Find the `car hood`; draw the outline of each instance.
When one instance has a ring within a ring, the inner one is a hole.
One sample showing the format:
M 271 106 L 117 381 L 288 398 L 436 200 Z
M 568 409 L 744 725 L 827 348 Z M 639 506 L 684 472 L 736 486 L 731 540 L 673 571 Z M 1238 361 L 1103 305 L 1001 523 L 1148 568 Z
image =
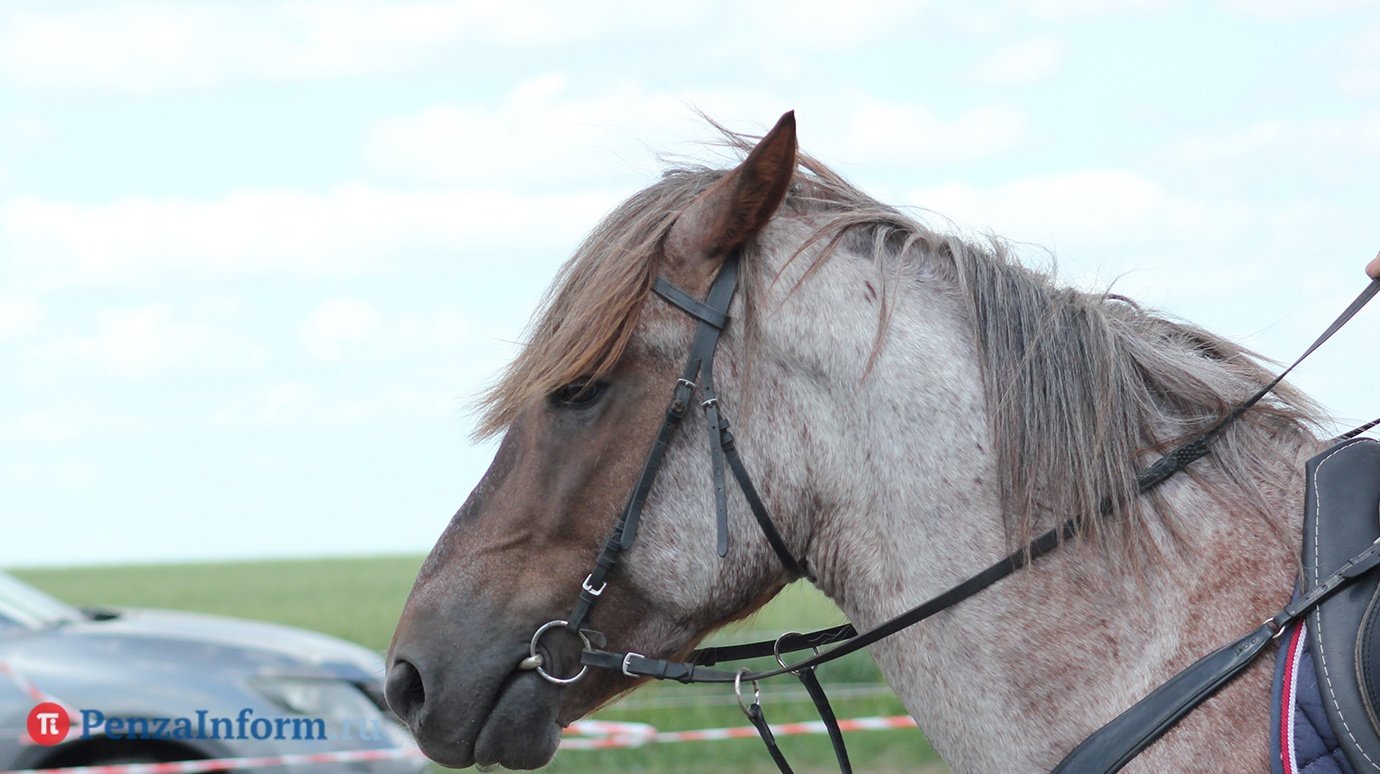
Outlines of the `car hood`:
M 191 612 L 149 609 L 116 609 L 112 618 L 99 617 L 74 623 L 64 627 L 67 635 L 81 635 L 106 640 L 157 641 L 161 644 L 178 644 L 193 648 L 201 647 L 217 650 L 231 649 L 281 656 L 275 660 L 286 671 L 294 671 L 325 672 L 331 676 L 354 681 L 372 681 L 380 679 L 383 671 L 382 656 L 358 644 L 320 633 L 279 624 Z

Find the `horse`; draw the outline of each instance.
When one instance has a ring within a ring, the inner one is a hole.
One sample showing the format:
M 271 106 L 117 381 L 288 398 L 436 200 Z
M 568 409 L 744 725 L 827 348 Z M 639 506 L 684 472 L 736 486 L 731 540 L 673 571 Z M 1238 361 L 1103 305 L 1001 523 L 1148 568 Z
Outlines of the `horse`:
M 709 428 L 690 420 L 664 446 L 664 465 L 646 497 L 638 539 L 608 577 L 588 625 L 620 650 L 682 658 L 711 631 L 750 614 L 804 573 L 862 630 L 896 615 L 1074 516 L 1078 537 L 969 600 L 871 647 L 879 669 L 943 759 L 957 772 L 1048 772 L 1076 743 L 1180 670 L 1287 603 L 1297 578 L 1302 461 L 1321 450 L 1322 410 L 1286 384 L 1224 431 L 1208 456 L 1149 494 L 1137 495 L 1136 470 L 1271 381 L 1259 358 L 1238 344 L 1109 292 L 1076 290 L 1021 262 L 1006 242 L 931 229 L 900 209 L 876 201 L 797 147 L 794 115 L 789 113 L 762 139 L 725 135 L 745 158 L 731 169 L 679 166 L 620 205 L 598 225 L 559 272 L 513 361 L 482 398 L 479 437 L 503 436 L 489 469 L 439 536 L 404 606 L 388 653 L 387 700 L 428 756 L 444 766 L 542 767 L 554 756 L 563 727 L 640 684 L 615 670 L 597 670 L 564 685 L 520 667 L 542 623 L 563 618 L 638 478 L 698 323 L 653 290 L 660 277 L 702 299 L 725 261 L 737 260 L 742 278 L 715 354 L 716 395 L 785 545 L 805 572 L 787 568 L 750 517 L 742 489 L 728 486 L 727 544 L 716 551 Z M 1138 757 L 1129 771 L 1266 771 L 1272 655 L 1262 659 Z M 580 673 L 580 636 L 560 629 L 540 642 L 546 670 L 569 677 Z

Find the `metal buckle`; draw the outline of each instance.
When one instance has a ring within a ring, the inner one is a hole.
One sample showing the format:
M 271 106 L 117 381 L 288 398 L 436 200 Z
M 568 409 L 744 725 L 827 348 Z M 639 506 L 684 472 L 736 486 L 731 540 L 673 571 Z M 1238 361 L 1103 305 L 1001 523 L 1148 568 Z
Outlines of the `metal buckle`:
M 607 581 L 602 582 L 598 589 L 591 587 L 592 573 L 586 577 L 582 583 L 582 588 L 593 596 L 597 597 L 601 595 L 607 586 Z
M 712 397 L 700 403 L 703 410 L 708 410 L 709 407 L 718 405 L 718 401 L 717 397 Z
M 635 674 L 630 671 L 630 665 L 632 657 L 645 658 L 644 654 L 629 652 L 623 657 L 621 670 L 624 675 L 635 679 L 641 677 L 642 675 Z
M 773 645 L 773 654 L 777 662 L 782 669 L 788 670 L 793 674 L 799 674 L 799 671 L 795 669 L 790 665 L 785 662 L 781 652 L 781 644 L 784 639 L 791 636 L 800 636 L 802 633 L 795 631 L 788 631 L 779 636 Z M 818 646 L 812 646 L 812 652 L 817 655 L 820 653 Z
M 582 665 L 580 671 L 571 677 L 558 677 L 544 670 L 544 657 L 537 652 L 538 643 L 543 635 L 552 628 L 569 626 L 567 620 L 553 620 L 538 628 L 531 639 L 529 647 L 529 656 L 521 660 L 516 668 L 523 671 L 534 670 L 544 679 L 551 683 L 558 685 L 568 685 L 577 682 L 588 672 L 588 665 Z M 583 631 L 578 630 L 574 632 L 579 636 L 582 642 L 584 651 L 592 650 L 590 641 Z
M 1288 627 L 1280 624 L 1274 616 L 1265 620 L 1262 625 L 1267 626 L 1271 629 L 1272 633 L 1270 637 L 1271 640 L 1278 639 Z
M 744 715 L 750 718 L 749 706 L 745 703 L 742 692 L 741 682 L 744 675 L 751 674 L 751 670 L 745 667 L 737 672 L 734 679 L 734 688 L 740 708 Z M 752 706 L 760 706 L 760 700 L 761 692 L 757 680 L 751 680 L 753 688 L 753 699 Z

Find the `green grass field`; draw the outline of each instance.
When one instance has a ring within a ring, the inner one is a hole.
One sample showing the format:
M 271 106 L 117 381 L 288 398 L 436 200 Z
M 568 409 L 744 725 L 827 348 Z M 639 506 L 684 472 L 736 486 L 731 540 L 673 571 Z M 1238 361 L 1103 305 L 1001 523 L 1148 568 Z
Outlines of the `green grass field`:
M 17 570 L 12 574 L 72 604 L 184 609 L 279 622 L 329 633 L 381 650 L 385 648 L 422 556 Z M 759 740 L 748 739 L 644 746 L 636 749 L 562 752 L 548 770 L 554 772 L 776 771 Z M 651 685 L 596 714 L 598 719 L 648 723 L 663 731 L 746 725 L 730 687 Z M 839 718 L 906 714 L 900 703 L 886 688 L 869 656 L 856 653 L 819 670 Z M 723 642 L 762 639 L 793 629 L 818 628 L 843 621 L 843 617 L 829 601 L 807 585 L 793 585 L 751 620 L 740 623 L 715 638 Z M 918 731 L 858 731 L 846 735 L 854 765 L 859 772 L 923 771 L 929 774 L 946 771 Z M 799 684 L 786 677 L 763 686 L 763 705 L 772 723 L 817 719 Z M 825 736 L 783 737 L 780 743 L 797 772 L 837 771 Z

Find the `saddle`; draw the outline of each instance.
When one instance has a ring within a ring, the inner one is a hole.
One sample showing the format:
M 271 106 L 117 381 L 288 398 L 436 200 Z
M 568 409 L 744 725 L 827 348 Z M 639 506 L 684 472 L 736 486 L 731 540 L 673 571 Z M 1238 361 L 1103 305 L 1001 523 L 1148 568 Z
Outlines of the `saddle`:
M 1380 573 L 1366 573 L 1323 602 L 1309 615 L 1307 632 L 1312 659 L 1328 720 L 1355 772 L 1380 772 Z M 1359 549 L 1380 539 L 1380 442 L 1368 439 L 1354 439 L 1329 448 L 1306 463 L 1306 494 L 1303 528 L 1301 591 L 1308 593 L 1354 556 Z

